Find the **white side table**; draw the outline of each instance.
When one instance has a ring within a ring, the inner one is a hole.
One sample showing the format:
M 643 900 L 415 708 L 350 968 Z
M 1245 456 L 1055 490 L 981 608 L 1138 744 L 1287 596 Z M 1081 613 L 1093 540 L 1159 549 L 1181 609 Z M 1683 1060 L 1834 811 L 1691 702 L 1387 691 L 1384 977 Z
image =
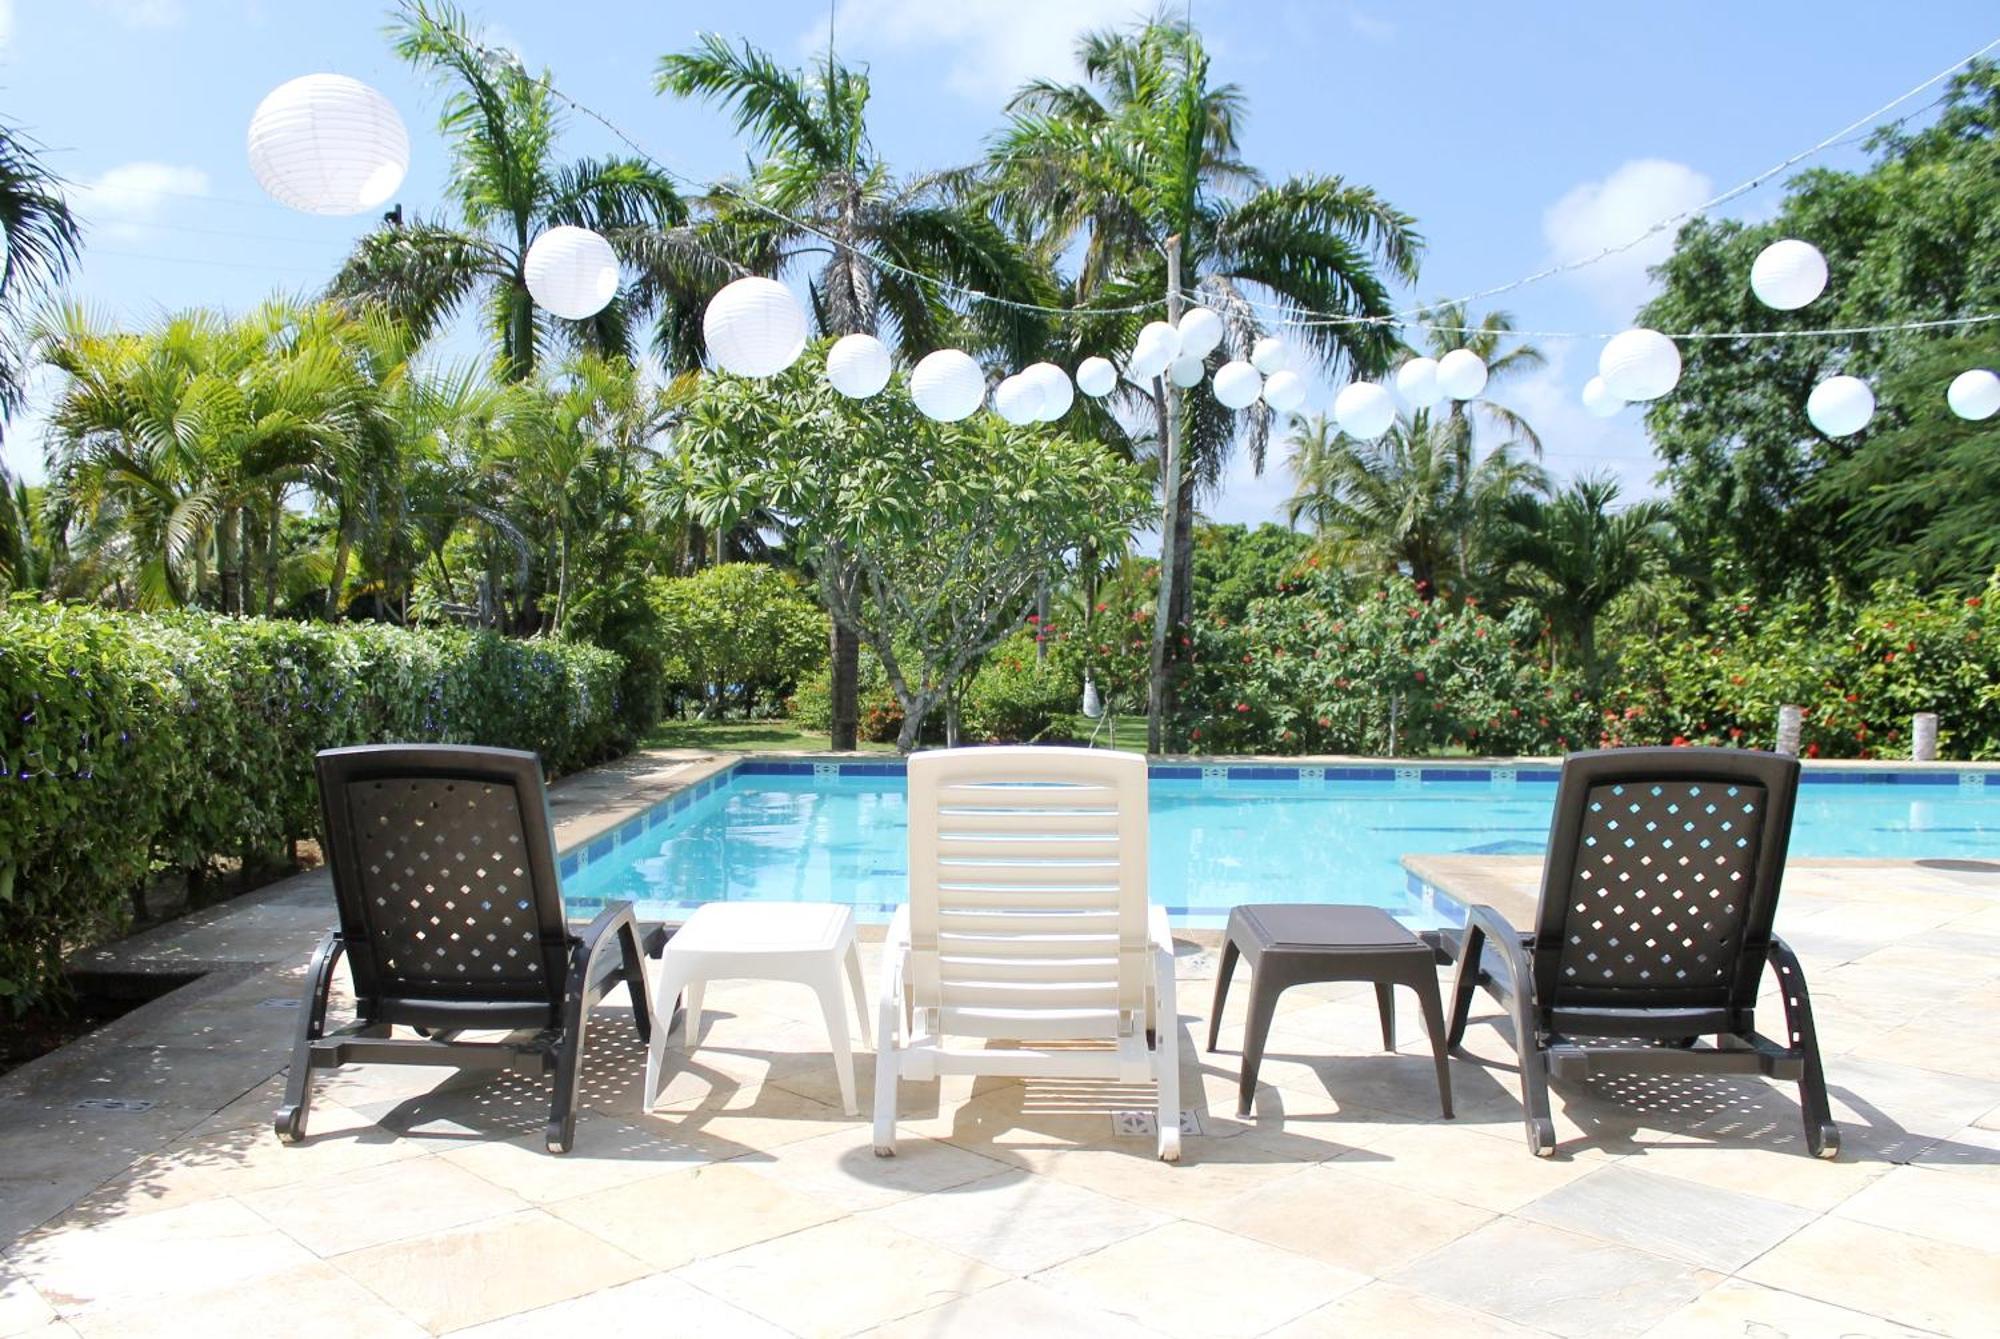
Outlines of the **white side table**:
M 665 1012 L 653 1024 L 644 1088 L 645 1106 L 651 1108 L 660 1090 L 665 1049 L 675 1001 L 685 990 L 688 1049 L 699 1043 L 703 986 L 710 980 L 745 979 L 794 981 L 814 989 L 821 1001 L 846 1114 L 858 1115 L 850 1038 L 846 1023 L 841 974 L 845 967 L 864 1047 L 872 1046 L 852 909 L 842 904 L 720 902 L 701 905 L 669 939 L 662 952 L 653 999 L 654 1010 Z

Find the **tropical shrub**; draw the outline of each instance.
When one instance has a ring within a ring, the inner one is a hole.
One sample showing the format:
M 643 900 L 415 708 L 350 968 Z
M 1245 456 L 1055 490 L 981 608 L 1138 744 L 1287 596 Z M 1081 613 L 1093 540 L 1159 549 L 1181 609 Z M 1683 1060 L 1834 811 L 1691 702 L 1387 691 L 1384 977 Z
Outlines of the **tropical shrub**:
M 1057 642 L 1051 632 L 1051 651 L 1044 659 L 1037 656 L 1038 628 L 1030 627 L 993 650 L 966 687 L 960 709 L 963 730 L 972 737 L 1004 742 L 1030 742 L 1048 735 L 1059 723 L 1067 727 L 1080 705 L 1082 676 L 1072 642 Z
M 1490 618 L 1472 600 L 1423 600 L 1409 580 L 1398 578 L 1351 602 L 1342 599 L 1334 580 L 1313 576 L 1301 594 L 1255 601 L 1240 625 L 1219 618 L 1198 620 L 1191 631 L 1190 663 L 1182 693 L 1182 732 L 1192 751 L 1208 753 L 1355 753 L 1421 755 L 1458 750 L 1501 755 L 1561 752 L 1592 737 L 1579 683 L 1551 673 L 1531 652 L 1536 626 L 1531 610 L 1518 609 L 1503 619 Z
M 748 713 L 759 694 L 781 697 L 798 679 L 827 661 L 830 632 L 826 615 L 790 572 L 763 563 L 722 563 L 705 568 L 690 576 L 657 580 L 652 597 L 664 672 L 671 687 L 698 698 L 707 710 L 721 711 L 732 699 Z
M 397 740 L 479 743 L 536 750 L 553 774 L 585 765 L 628 747 L 632 729 L 618 711 L 619 658 L 581 643 L 512 641 L 484 631 L 400 629 L 381 625 L 315 625 L 182 614 L 157 618 L 15 600 L 0 617 L 0 1002 L 23 1008 L 58 982 L 63 950 L 118 926 L 131 894 L 159 867 L 200 871 L 214 856 L 263 853 L 319 827 L 312 756 L 326 746 Z
M 1976 595 L 1948 592 L 1923 597 L 1900 583 L 1879 583 L 1865 600 L 1849 600 L 1830 586 L 1823 599 L 1763 602 L 1746 595 L 1698 612 L 1675 609 L 1621 629 L 1619 676 L 1606 701 L 1598 737 L 1605 744 L 1677 743 L 1772 747 L 1780 705 L 1799 705 L 1803 711 L 1801 751 L 1810 757 L 1908 756 L 1911 715 L 1925 710 L 1938 713 L 1940 756 L 1974 759 L 2000 758 L 2000 635 L 1991 624 L 1991 611 L 2000 596 L 2000 572 Z

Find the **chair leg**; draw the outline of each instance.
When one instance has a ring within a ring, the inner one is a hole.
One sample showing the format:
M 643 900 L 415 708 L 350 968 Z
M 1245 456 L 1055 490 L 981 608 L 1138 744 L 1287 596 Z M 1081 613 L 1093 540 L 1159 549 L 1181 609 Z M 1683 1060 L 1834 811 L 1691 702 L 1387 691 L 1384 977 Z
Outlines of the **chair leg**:
M 1395 1032 L 1395 1009 L 1392 984 L 1378 981 L 1374 986 L 1383 1041 L 1384 1051 L 1392 1052 L 1396 1049 Z
M 654 1023 L 645 970 L 645 958 L 635 926 L 629 922 L 618 929 L 623 971 L 634 1014 L 635 1026 L 641 1041 L 650 1043 Z
M 1157 1088 L 1158 1158 L 1171 1163 L 1180 1161 L 1179 1035 L 1174 963 L 1171 948 L 1156 949 L 1155 977 L 1154 1030 L 1155 1037 L 1153 1058 Z
M 316 949 L 308 970 L 291 1064 L 288 1072 L 284 1102 L 274 1116 L 274 1131 L 283 1143 L 302 1142 L 311 1101 L 313 1044 L 323 1033 L 333 972 L 344 946 L 337 930 L 327 934 Z
M 664 1081 L 665 1055 L 677 1006 L 684 991 L 688 997 L 691 1009 L 698 1007 L 700 987 L 685 982 L 686 969 L 678 955 L 668 952 L 662 956 L 652 997 L 655 1006 L 664 1011 L 651 1028 L 641 1110 L 649 1110 L 657 1100 Z
M 1246 1024 L 1239 1079 L 1238 1119 L 1248 1119 L 1252 1112 L 1258 1074 L 1279 991 L 1277 987 L 1267 984 L 1266 972 L 1260 971 L 1253 973 L 1249 1014 Z
M 842 982 L 840 964 L 828 961 L 822 971 L 810 981 L 820 1000 L 825 1019 L 845 1113 L 851 1116 L 859 1114 L 853 1068 L 852 1046 L 846 1020 L 848 1006 Z
M 551 1154 L 566 1154 L 573 1145 L 588 1010 L 576 1007 L 566 1021 L 555 1057 L 554 1087 L 550 1118 L 545 1134 L 545 1146 Z
M 873 1148 L 877 1156 L 894 1156 L 900 1056 L 900 1004 L 885 997 L 881 1002 L 877 1022 L 877 1052 L 873 1122 Z
M 1467 923 L 1458 958 L 1454 971 L 1451 990 L 1451 1009 L 1446 1037 L 1446 1049 L 1457 1049 L 1461 1044 L 1469 1016 L 1473 993 L 1478 985 L 1484 946 L 1484 933 L 1476 924 Z
M 1434 971 L 1427 971 L 1427 979 L 1420 979 L 1412 983 L 1419 999 L 1432 1049 L 1443 1118 L 1450 1119 L 1454 1117 L 1451 1092 L 1446 1029 Z
M 1790 1048 L 1799 1054 L 1803 1064 L 1799 1083 L 1802 1117 L 1809 1151 L 1816 1157 L 1831 1159 L 1839 1155 L 1840 1133 L 1832 1118 L 1809 993 L 1802 968 L 1794 952 L 1780 939 L 1773 935 L 1768 960 L 1779 976 Z
M 705 981 L 695 980 L 688 983 L 685 990 L 686 1009 L 685 1014 L 684 1043 L 686 1049 L 693 1050 L 699 1045 L 702 1028 L 702 1015 Z
M 853 1005 L 858 1024 L 860 1040 L 863 1048 L 873 1048 L 868 1011 L 868 1004 L 858 943 L 850 942 L 845 957 L 848 984 L 852 993 Z
M 1235 940 L 1225 940 L 1218 964 L 1215 987 L 1209 1022 L 1207 1049 L 1211 1054 L 1215 1051 L 1227 996 L 1240 951 Z

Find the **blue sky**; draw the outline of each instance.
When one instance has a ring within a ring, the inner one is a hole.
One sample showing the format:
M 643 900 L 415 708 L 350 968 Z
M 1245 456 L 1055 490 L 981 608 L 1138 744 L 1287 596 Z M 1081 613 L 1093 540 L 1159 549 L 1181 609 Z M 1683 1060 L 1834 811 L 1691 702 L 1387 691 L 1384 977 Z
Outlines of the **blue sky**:
M 2000 35 L 2000 16 L 1989 3 L 1763 3 L 1752 5 L 1394 5 L 1385 0 L 1194 0 L 1193 16 L 1213 51 L 1217 76 L 1242 84 L 1250 103 L 1244 154 L 1267 173 L 1332 172 L 1369 185 L 1417 219 L 1428 243 L 1416 299 L 1473 292 L 1620 240 L 1785 158 Z M 293 213 L 262 197 L 244 162 L 249 113 L 270 88 L 295 75 L 329 69 L 369 81 L 396 101 L 413 133 L 413 167 L 398 199 L 421 212 L 436 208 L 445 168 L 434 93 L 394 60 L 382 36 L 388 6 L 344 0 L 0 0 L 0 116 L 37 136 L 73 189 L 89 231 L 77 295 L 94 308 L 131 321 L 199 303 L 240 309 L 277 290 L 309 291 L 328 277 L 371 218 L 328 220 Z M 873 73 L 872 129 L 879 149 L 900 171 L 952 166 L 975 158 L 1009 91 L 1031 74 L 1068 75 L 1075 32 L 1132 18 L 1133 0 L 836 0 L 838 50 Z M 668 166 L 698 178 L 733 170 L 745 154 L 723 115 L 651 94 L 653 63 L 706 28 L 747 37 L 794 61 L 824 49 L 826 3 L 684 3 L 679 0 L 471 0 L 490 35 L 622 126 Z M 1655 469 L 1634 409 L 1607 423 L 1584 415 L 1575 398 L 1596 364 L 1596 341 L 1545 341 L 1551 367 L 1501 395 L 1541 429 L 1556 474 L 1609 468 L 1642 490 Z M 1645 249 L 1499 298 L 1524 329 L 1616 331 L 1648 292 L 1643 266 L 1664 248 Z M 1268 520 L 1289 486 L 1277 452 L 1264 479 L 1239 468 L 1212 513 L 1222 520 Z M 8 430 L 9 465 L 39 478 L 39 425 L 32 413 Z M 608 133 L 579 119 L 565 141 L 576 154 L 613 151 Z M 1729 207 L 1745 217 L 1769 213 L 1779 196 L 1771 185 Z M 1862 162 L 1855 144 L 1814 160 L 1850 168 Z M 1329 405 L 1333 387 L 1315 386 L 1309 410 Z

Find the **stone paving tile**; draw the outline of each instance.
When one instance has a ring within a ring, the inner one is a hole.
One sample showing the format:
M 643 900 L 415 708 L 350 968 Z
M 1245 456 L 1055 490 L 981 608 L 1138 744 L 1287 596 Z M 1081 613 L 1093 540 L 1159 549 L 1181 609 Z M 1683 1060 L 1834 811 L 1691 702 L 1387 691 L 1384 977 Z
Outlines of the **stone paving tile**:
M 1733 1273 L 1815 1218 L 1811 1211 L 1749 1194 L 1703 1186 L 1614 1164 L 1548 1193 L 1517 1211 L 1521 1218 L 1639 1248 L 1720 1273 Z
M 1298 1175 L 1191 1214 L 1208 1224 L 1366 1275 L 1383 1275 L 1474 1230 L 1492 1219 L 1491 1212 L 1359 1174 L 1334 1162 L 1305 1169 Z
M 424 1235 L 526 1209 L 527 1201 L 487 1180 L 432 1156 L 398 1162 L 370 1170 L 249 1193 L 238 1200 L 295 1240 L 323 1258 Z
M 1538 1158 L 1531 1154 L 1523 1139 L 1441 1125 L 1414 1127 L 1395 1134 L 1366 1149 L 1336 1160 L 1335 1165 L 1397 1185 L 1498 1213 L 1510 1212 L 1606 1164 L 1601 1156 Z
M 1992 1124 L 1981 1123 L 1968 1126 L 1952 1135 L 1929 1144 L 1914 1155 L 1912 1164 L 1921 1167 L 2000 1181 L 2000 1119 L 1995 1119 Z
M 1838 1206 L 1833 1212 L 1838 1217 L 1990 1253 L 2000 1241 L 2000 1178 L 1975 1179 L 1921 1167 L 1904 1167 L 1893 1170 Z
M 548 1155 L 541 1131 L 505 1141 L 483 1140 L 437 1154 L 439 1160 L 470 1172 L 535 1204 L 558 1201 L 713 1162 L 717 1149 L 700 1138 L 684 1138 L 663 1124 L 642 1126 L 587 1113 L 580 1118 L 572 1151 L 559 1157 Z
M 1029 1275 L 1166 1224 L 1168 1215 L 1048 1177 L 1008 1171 L 934 1193 L 908 1198 L 874 1211 L 866 1216 L 919 1239 L 930 1241 L 1010 1274 Z
M 1266 1189 L 1302 1172 L 1307 1165 L 1291 1154 L 1254 1143 L 1248 1137 L 1226 1140 L 1185 1138 L 1180 1163 L 1168 1165 L 1156 1159 L 1153 1139 L 1147 1138 L 1047 1150 L 1022 1150 L 1017 1153 L 1030 1167 L 1053 1178 L 1168 1214 L 1193 1215 L 1257 1189 Z
M 552 1213 L 657 1269 L 675 1269 L 694 1260 L 722 1254 L 830 1221 L 843 1215 L 836 1206 L 755 1174 L 745 1164 L 718 1163 L 652 1177 L 562 1200 L 549 1206 Z
M 146 1300 L 79 1312 L 72 1320 L 77 1333 L 89 1339 L 176 1339 L 196 1331 L 205 1339 L 265 1339 L 275 1333 L 298 1339 L 343 1339 L 364 1334 L 371 1339 L 419 1339 L 429 1333 L 331 1265 L 320 1263 L 277 1272 L 243 1283 L 191 1293 L 167 1308 Z
M 675 1278 L 660 1274 L 480 1325 L 452 1331 L 452 1339 L 549 1339 L 553 1336 L 578 1336 L 622 1333 L 654 1339 L 789 1339 L 790 1333 Z
M 1260 1335 L 1367 1283 L 1367 1276 L 1198 1223 L 1180 1222 L 1131 1238 L 1035 1276 L 1037 1281 L 1080 1304 L 1115 1313 L 1185 1339 L 1204 1339 Z
M 788 1142 L 772 1152 L 769 1160 L 749 1164 L 756 1173 L 855 1213 L 919 1195 L 945 1191 L 1001 1173 L 1018 1178 L 1022 1173 L 996 1160 L 947 1142 L 920 1138 L 899 1137 L 894 1157 L 878 1157 L 873 1150 L 871 1129 L 857 1121 L 848 1128 L 806 1140 Z
M 808 1339 L 846 1335 L 933 1308 L 1004 1282 L 1008 1276 L 976 1261 L 862 1218 L 849 1217 L 689 1265 L 678 1274 L 693 1285 Z
M 1963 1336 L 1991 1334 L 2000 1309 L 2000 1273 L 1991 1250 L 1978 1250 L 1829 1216 L 1805 1228 L 1743 1271 L 1743 1278 L 1919 1328 Z
M 536 1209 L 333 1258 L 341 1271 L 432 1332 L 443 1332 L 503 1317 L 627 1282 L 648 1272 L 640 1261 L 571 1225 Z
M 1544 1336 L 1547 1331 L 1525 1328 L 1483 1312 L 1476 1311 L 1387 1282 L 1377 1280 L 1309 1314 L 1269 1332 L 1266 1339 L 1354 1339 L 1358 1336 L 1407 1336 L 1452 1335 L 1454 1339 L 1525 1339 L 1529 1336 Z
M 1888 1320 L 1824 1303 L 1798 1294 L 1737 1279 L 1728 1279 L 1646 1332 L 1643 1339 L 1712 1339 L 1725 1335 L 1777 1339 L 1815 1339 L 1819 1336 L 1837 1336 L 1841 1339 L 1926 1339 L 1930 1332 L 1914 1330 Z
M 9 1337 L 46 1326 L 55 1320 L 56 1312 L 29 1282 L 0 1265 L 0 1335 Z
M 1141 1326 L 1128 1317 L 1077 1304 L 1035 1281 L 1017 1279 L 865 1331 L 861 1339 L 959 1339 L 962 1335 L 979 1339 L 1048 1339 L 1052 1336 L 1089 1336 L 1093 1339 L 1155 1339 L 1162 1331 Z
M 314 1263 L 314 1256 L 240 1203 L 220 1198 L 147 1215 L 129 1216 L 40 1234 L 18 1245 L 10 1262 L 66 1320 L 83 1309 L 170 1305 L 180 1297 L 246 1285 L 264 1276 Z
M 1390 1281 L 1453 1303 L 1573 1339 L 1609 1339 L 1643 1334 L 1648 1327 L 1697 1298 L 1719 1278 L 1654 1254 L 1511 1218 L 1497 1221 L 1390 1275 Z

